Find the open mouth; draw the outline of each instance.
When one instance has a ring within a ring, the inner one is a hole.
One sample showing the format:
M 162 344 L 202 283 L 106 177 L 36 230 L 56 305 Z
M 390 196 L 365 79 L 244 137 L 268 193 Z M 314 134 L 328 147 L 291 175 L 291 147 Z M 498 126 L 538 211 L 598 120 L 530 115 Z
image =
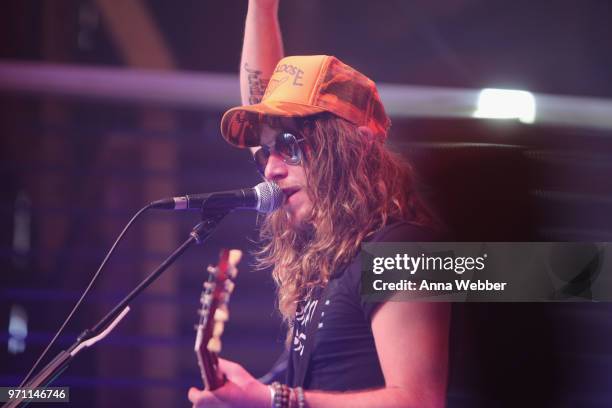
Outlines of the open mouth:
M 288 188 L 282 189 L 282 190 L 285 196 L 285 202 L 287 202 L 291 196 L 298 192 L 300 189 L 297 187 L 290 187 L 292 188 Z

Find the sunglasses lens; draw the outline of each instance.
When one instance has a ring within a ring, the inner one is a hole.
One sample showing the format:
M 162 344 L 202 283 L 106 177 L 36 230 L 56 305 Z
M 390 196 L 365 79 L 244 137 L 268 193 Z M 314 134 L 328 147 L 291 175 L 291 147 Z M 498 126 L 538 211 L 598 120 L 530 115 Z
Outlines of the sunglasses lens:
M 297 139 L 293 134 L 284 132 L 278 135 L 276 141 L 275 146 L 275 150 L 282 156 L 286 163 L 295 165 L 300 163 L 301 159 L 301 151 Z
M 285 163 L 292 165 L 297 165 L 301 163 L 302 157 L 302 153 L 297 138 L 291 133 L 284 132 L 277 135 L 275 142 L 273 147 L 263 146 L 255 152 L 253 158 L 258 171 L 263 176 L 265 175 L 265 171 L 271 152 L 275 152 L 280 155 Z

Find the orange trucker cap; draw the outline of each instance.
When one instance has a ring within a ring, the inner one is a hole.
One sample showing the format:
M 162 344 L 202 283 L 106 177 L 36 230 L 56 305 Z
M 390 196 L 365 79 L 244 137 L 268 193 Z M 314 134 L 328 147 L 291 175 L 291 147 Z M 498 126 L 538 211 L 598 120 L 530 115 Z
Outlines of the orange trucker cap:
M 292 56 L 281 59 L 275 69 L 260 103 L 232 108 L 225 113 L 221 122 L 221 131 L 224 138 L 230 143 L 239 147 L 259 146 L 259 124 L 263 121 L 265 116 L 288 117 L 303 117 L 323 112 L 330 112 L 358 126 L 367 126 L 377 135 L 384 138 L 391 122 L 386 114 L 374 82 L 366 76 L 332 56 L 317 55 L 315 56 Z

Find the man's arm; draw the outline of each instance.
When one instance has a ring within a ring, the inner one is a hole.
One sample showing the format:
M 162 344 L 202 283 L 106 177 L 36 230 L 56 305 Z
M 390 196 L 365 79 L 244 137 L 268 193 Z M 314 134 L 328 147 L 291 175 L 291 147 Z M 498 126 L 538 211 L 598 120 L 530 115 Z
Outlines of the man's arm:
M 245 28 L 245 32 L 240 67 L 240 84 L 242 104 L 254 104 L 260 102 L 273 70 L 277 63 L 283 56 L 283 50 L 282 37 L 277 16 L 278 12 L 279 0 L 249 0 Z

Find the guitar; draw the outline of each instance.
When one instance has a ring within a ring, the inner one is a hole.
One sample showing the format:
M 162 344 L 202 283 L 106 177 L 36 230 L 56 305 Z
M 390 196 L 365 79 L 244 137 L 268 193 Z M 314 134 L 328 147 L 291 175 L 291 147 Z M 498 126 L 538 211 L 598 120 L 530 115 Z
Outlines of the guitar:
M 219 262 L 216 267 L 209 266 L 207 269 L 209 273 L 208 280 L 203 284 L 204 288 L 200 297 L 201 307 L 198 311 L 199 317 L 199 323 L 195 326 L 196 332 L 196 338 L 194 348 L 204 385 L 204 389 L 212 391 L 220 387 L 225 383 L 225 379 L 218 369 L 218 354 L 221 350 L 221 342 L 220 337 L 223 332 L 225 323 L 229 318 L 228 305 L 230 296 L 234 288 L 234 280 L 238 271 L 236 266 L 240 261 L 243 253 L 239 250 L 229 250 L 225 249 L 221 251 Z

